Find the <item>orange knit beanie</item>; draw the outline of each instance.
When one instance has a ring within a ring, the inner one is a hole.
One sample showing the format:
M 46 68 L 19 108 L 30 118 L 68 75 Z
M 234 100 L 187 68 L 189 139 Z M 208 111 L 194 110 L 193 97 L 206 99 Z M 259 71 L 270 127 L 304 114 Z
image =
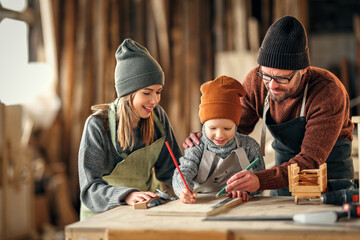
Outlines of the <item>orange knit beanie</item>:
M 245 90 L 240 82 L 230 77 L 226 76 L 220 76 L 212 81 L 207 82 L 202 85 L 200 89 L 202 94 L 201 98 L 201 102 L 199 106 L 199 114 L 200 120 L 202 124 L 210 119 L 229 119 L 234 121 L 237 127 L 239 124 L 242 110 L 240 101 L 240 97 L 246 96 Z

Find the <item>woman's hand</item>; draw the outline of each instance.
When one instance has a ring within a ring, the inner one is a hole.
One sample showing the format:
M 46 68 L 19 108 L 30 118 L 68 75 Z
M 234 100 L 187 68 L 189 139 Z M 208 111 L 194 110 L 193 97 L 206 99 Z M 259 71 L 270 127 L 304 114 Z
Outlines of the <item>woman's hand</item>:
M 195 142 L 195 144 L 199 145 L 200 143 L 199 139 L 201 138 L 202 134 L 201 132 L 196 132 L 194 133 L 190 133 L 189 137 L 185 139 L 184 144 L 183 142 L 183 146 L 185 149 L 189 147 L 193 147 Z
M 128 205 L 133 206 L 135 203 L 140 202 L 151 200 L 151 199 L 156 197 L 158 196 L 154 193 L 150 192 L 131 192 L 130 195 L 129 193 L 125 199 L 125 201 Z
M 197 194 L 190 191 L 186 188 L 183 188 L 180 193 L 180 197 L 179 195 L 180 200 L 184 203 L 188 203 L 192 204 L 190 203 L 195 203 L 195 198 L 197 195 Z
M 227 192 L 227 197 L 238 198 L 242 198 L 243 203 L 244 202 L 247 202 L 249 200 L 249 196 L 247 192 L 245 191 L 232 191 L 228 193 Z

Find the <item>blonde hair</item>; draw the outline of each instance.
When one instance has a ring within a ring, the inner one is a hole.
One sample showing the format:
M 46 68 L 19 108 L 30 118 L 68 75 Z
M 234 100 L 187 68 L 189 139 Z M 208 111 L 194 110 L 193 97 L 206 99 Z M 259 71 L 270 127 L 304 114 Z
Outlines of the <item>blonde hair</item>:
M 133 110 L 132 101 L 136 93 L 132 93 L 120 98 L 117 105 L 117 114 L 118 123 L 117 138 L 120 143 L 120 146 L 124 149 L 128 147 L 131 151 L 133 149 L 135 142 L 134 136 L 134 132 L 132 126 L 132 122 L 139 121 L 141 137 L 146 146 L 150 145 L 153 141 L 154 137 L 154 131 L 153 112 L 150 117 L 145 119 L 139 118 Z

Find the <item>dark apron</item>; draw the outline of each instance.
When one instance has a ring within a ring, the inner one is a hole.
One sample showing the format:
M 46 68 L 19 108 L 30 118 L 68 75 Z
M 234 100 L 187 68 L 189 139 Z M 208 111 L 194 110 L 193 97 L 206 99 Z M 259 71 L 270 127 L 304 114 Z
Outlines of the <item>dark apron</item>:
M 308 84 L 306 85 L 301 109 L 300 117 L 280 124 L 276 124 L 271 117 L 269 109 L 268 101 L 265 101 L 264 110 L 265 117 L 264 119 L 267 126 L 274 139 L 272 146 L 275 151 L 275 165 L 280 165 L 294 157 L 300 152 L 303 139 L 305 133 L 306 119 L 304 115 Z M 352 151 L 351 141 L 342 138 L 338 138 L 326 161 L 327 165 L 327 175 L 328 179 L 353 179 L 354 174 L 353 163 L 351 156 L 351 149 Z M 269 191 L 271 196 L 289 196 L 291 195 L 288 188 L 282 188 L 284 189 L 273 190 Z M 269 93 L 266 97 L 269 98 Z

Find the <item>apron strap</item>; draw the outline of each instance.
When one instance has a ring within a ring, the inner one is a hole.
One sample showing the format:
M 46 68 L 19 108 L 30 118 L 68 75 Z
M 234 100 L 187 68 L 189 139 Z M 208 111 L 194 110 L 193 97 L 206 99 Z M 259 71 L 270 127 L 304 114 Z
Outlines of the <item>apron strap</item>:
M 269 106 L 269 97 L 270 93 L 268 92 L 265 98 L 265 102 L 264 102 L 262 123 L 261 140 L 260 145 L 261 151 L 263 155 L 264 157 L 265 155 L 265 149 L 266 131 L 266 126 L 265 119 L 267 110 L 268 112 Z
M 241 148 L 236 149 L 236 151 L 235 152 L 238 157 L 239 161 L 239 163 L 241 167 L 242 170 L 246 170 L 244 169 L 250 164 L 250 160 L 248 158 L 246 153 L 244 149 L 240 147 Z M 253 171 L 251 168 L 250 171 Z
M 124 160 L 129 155 L 124 152 L 119 152 L 117 148 L 116 131 L 116 110 L 119 99 L 118 97 L 112 104 L 111 102 L 108 112 L 109 124 L 111 139 L 113 145 L 115 149 L 119 156 L 121 156 Z M 166 134 L 165 128 L 155 113 L 153 111 L 153 116 L 154 122 L 156 126 L 159 130 L 161 134 L 161 137 L 165 136 Z
M 305 87 L 304 94 L 302 101 L 301 111 L 300 113 L 300 117 L 303 117 L 305 112 L 305 107 L 307 96 L 308 86 L 308 82 Z
M 109 126 L 111 138 L 112 143 L 115 149 L 119 156 L 120 156 L 124 159 L 128 156 L 126 153 L 122 152 L 120 153 L 117 148 L 116 133 L 116 111 L 119 98 L 117 98 L 112 104 L 111 102 L 108 112 Z
M 161 134 L 161 137 L 166 136 L 166 131 L 164 126 L 161 122 L 157 115 L 156 115 L 154 111 L 153 112 L 153 119 L 156 126 L 159 130 Z

